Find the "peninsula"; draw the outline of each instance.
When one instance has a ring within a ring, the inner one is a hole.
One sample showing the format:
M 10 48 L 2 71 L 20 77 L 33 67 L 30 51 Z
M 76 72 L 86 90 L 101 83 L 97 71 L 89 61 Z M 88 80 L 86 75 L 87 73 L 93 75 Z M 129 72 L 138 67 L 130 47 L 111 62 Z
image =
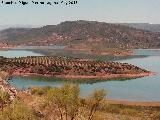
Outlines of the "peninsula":
M 11 58 L 7 58 L 1 57 L 0 60 L 0 70 L 8 73 L 12 76 L 25 76 L 38 75 L 50 77 L 66 78 L 79 79 L 94 79 L 92 78 L 105 79 L 107 80 L 112 79 L 116 79 L 135 78 L 142 77 L 152 75 L 152 72 L 145 70 L 133 65 L 126 63 L 113 62 L 105 61 L 100 61 L 86 60 L 75 58 L 60 57 L 48 56 L 36 56 L 38 57 L 28 56 L 30 57 Z

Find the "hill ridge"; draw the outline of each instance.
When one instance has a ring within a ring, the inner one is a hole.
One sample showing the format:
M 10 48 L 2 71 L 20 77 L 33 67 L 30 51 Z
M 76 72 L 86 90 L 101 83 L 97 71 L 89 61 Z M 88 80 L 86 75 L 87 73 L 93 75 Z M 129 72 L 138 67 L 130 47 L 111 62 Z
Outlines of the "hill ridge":
M 157 33 L 138 29 L 127 26 L 116 24 L 112 24 L 103 22 L 91 21 L 80 20 L 78 21 L 66 21 L 56 25 L 47 25 L 39 28 L 23 29 L 7 29 L 0 32 L 0 42 L 4 42 L 8 44 L 17 45 L 50 45 L 57 44 L 70 46 L 71 48 L 75 48 L 80 47 L 83 49 L 95 49 L 99 48 L 103 49 L 110 48 L 120 48 L 124 49 L 129 48 L 160 48 L 160 33 Z

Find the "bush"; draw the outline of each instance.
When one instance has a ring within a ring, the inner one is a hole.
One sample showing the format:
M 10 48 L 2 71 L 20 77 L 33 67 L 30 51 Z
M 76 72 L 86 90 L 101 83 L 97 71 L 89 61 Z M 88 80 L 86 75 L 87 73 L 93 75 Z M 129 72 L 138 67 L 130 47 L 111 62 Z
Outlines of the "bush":
M 10 95 L 8 93 L 1 90 L 0 91 L 0 105 L 2 112 L 3 110 L 3 108 L 5 105 L 6 104 L 10 101 L 9 100 Z
M 5 103 L 9 101 L 9 99 L 10 95 L 8 93 L 1 90 L 0 91 L 0 103 L 4 104 Z
M 4 113 L 0 115 L 0 120 L 38 120 L 39 118 L 34 115 L 32 110 L 30 109 L 25 105 L 23 105 L 25 104 L 21 102 L 17 100 L 8 106 L 4 108 L 3 112 Z
M 47 94 L 47 92 L 52 88 L 48 86 L 49 87 L 42 87 L 44 88 L 39 87 L 35 87 L 31 88 L 31 94 L 34 95 L 34 94 L 37 95 L 41 95 L 39 96 Z
M 134 116 L 137 115 L 137 110 L 133 109 L 126 108 L 122 109 L 120 111 L 121 114 Z

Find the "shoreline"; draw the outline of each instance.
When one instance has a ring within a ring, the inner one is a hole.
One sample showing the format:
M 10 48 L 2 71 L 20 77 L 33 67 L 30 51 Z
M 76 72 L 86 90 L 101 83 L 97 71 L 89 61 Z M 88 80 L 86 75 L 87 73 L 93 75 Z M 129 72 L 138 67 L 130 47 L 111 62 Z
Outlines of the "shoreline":
M 101 75 L 97 76 L 86 76 L 76 75 L 78 76 L 72 75 L 68 75 L 62 76 L 64 75 L 60 76 L 62 75 L 59 76 L 65 78 L 78 79 L 78 78 L 81 79 L 88 79 L 86 78 L 91 79 L 97 78 L 98 80 L 98 78 L 105 79 L 111 79 L 122 78 L 120 79 L 127 78 L 137 78 L 142 77 L 155 75 L 155 73 L 149 72 L 148 73 L 134 74 L 114 74 L 99 76 Z
M 112 99 L 114 100 L 111 99 L 110 100 L 106 100 L 106 102 L 108 102 L 109 104 L 116 105 L 120 105 L 131 106 L 135 106 L 139 107 L 137 106 L 142 107 L 160 107 L 160 102 L 152 102 L 148 101 L 150 102 L 146 101 L 142 102 L 138 101 L 134 101 L 120 100 L 116 100 Z
M 149 72 L 137 74 L 116 74 L 100 75 L 94 76 L 78 75 L 57 75 L 53 76 L 55 75 L 43 74 L 45 75 L 34 73 L 23 73 L 15 72 L 10 76 L 21 76 L 25 77 L 30 76 L 36 76 L 51 77 L 62 78 L 66 79 L 64 78 L 69 79 L 115 79 L 119 78 L 123 79 L 128 78 L 136 78 L 155 75 L 157 74 L 153 72 Z
M 14 101 L 14 100 L 16 97 L 18 93 L 18 92 L 22 91 L 8 83 L 7 81 L 9 78 L 9 74 L 5 72 L 0 72 L 0 89 L 4 92 L 8 93 L 9 97 L 9 101 L 11 102 Z M 3 77 L 4 75 L 4 79 Z
M 104 56 L 107 55 L 120 56 L 128 56 L 133 54 L 133 49 L 129 50 L 127 49 L 126 51 L 122 51 L 118 52 L 119 51 L 114 51 L 114 53 L 113 53 L 110 51 L 101 51 L 97 53 L 94 51 L 92 51 L 92 49 L 78 48 L 64 48 L 64 50 L 71 51 L 81 51 L 87 53 L 91 55 L 100 55 Z

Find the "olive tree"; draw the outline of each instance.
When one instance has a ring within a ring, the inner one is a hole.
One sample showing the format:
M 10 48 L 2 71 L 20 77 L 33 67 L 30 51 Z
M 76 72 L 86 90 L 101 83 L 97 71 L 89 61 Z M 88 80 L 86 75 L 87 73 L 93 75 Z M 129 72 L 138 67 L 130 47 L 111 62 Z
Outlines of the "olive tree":
M 51 104 L 57 107 L 59 115 L 60 115 L 60 119 L 64 119 L 65 118 L 66 120 L 70 118 L 71 120 L 75 119 L 75 118 L 78 113 L 80 102 L 79 96 L 80 90 L 78 85 L 68 84 L 64 84 L 63 86 L 59 88 L 55 88 L 48 91 L 47 99 L 49 104 L 51 105 Z
M 93 116 L 93 114 L 97 109 L 102 101 L 105 99 L 106 95 L 106 91 L 102 89 L 100 90 L 96 90 L 91 93 L 89 100 L 89 115 L 88 120 L 92 120 Z

